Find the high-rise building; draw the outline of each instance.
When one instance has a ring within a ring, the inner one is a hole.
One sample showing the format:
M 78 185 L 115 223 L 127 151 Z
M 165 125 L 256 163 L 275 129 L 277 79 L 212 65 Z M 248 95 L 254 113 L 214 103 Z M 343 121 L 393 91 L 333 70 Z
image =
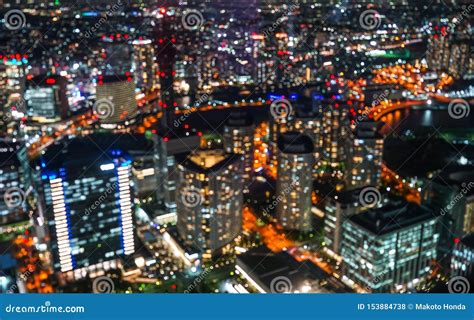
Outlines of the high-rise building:
M 436 257 L 436 249 L 439 237 L 436 226 L 438 220 L 431 210 L 412 203 L 406 203 L 401 200 L 397 202 L 392 202 L 380 208 L 374 208 L 352 216 L 343 226 L 341 254 L 344 262 L 344 271 L 346 276 L 370 292 L 396 292 L 413 288 L 416 283 L 430 271 L 430 266 Z
M 286 100 L 280 98 L 273 101 L 271 108 L 273 111 L 269 123 L 269 147 L 270 151 L 269 160 L 271 166 L 277 167 L 278 163 L 278 156 L 279 152 L 278 147 L 278 139 L 280 135 L 286 132 L 290 129 L 290 122 L 292 119 L 292 108 L 291 103 Z M 281 108 L 281 110 L 277 109 Z
M 351 157 L 348 163 L 348 175 L 347 180 L 348 188 L 360 188 L 366 186 L 377 186 L 380 184 L 382 165 L 383 148 L 384 142 L 383 138 L 378 132 L 377 128 L 378 124 L 375 122 L 363 122 L 358 124 L 352 137 L 352 144 L 349 156 Z
M 294 230 L 298 230 L 303 232 L 311 230 L 311 212 L 312 204 L 311 200 L 312 186 L 313 181 L 312 176 L 314 146 L 313 142 L 307 135 L 303 135 L 297 132 L 287 132 L 278 138 L 277 194 L 281 198 L 276 207 L 277 218 L 285 229 Z
M 243 174 L 244 180 L 244 187 L 246 191 L 252 182 L 253 174 L 254 144 L 254 131 L 255 129 L 253 121 L 247 113 L 243 112 L 232 113 L 230 117 L 225 124 L 223 137 L 224 141 L 224 146 L 227 153 L 241 154 L 244 158 L 244 170 Z
M 459 240 L 459 241 L 455 246 L 453 252 L 451 262 L 451 276 L 462 276 L 471 279 L 471 282 L 474 278 L 474 233 L 470 233 Z
M 340 102 L 335 101 L 323 108 L 323 124 L 322 128 L 324 133 L 323 138 L 323 167 L 324 171 L 328 172 L 337 178 L 342 179 L 347 171 L 347 160 L 349 144 L 348 143 L 348 138 L 350 130 L 348 112 L 347 107 Z
M 26 55 L 15 54 L 5 55 L 0 54 L 0 131 L 7 132 L 7 126 L 15 118 L 23 117 L 26 113 L 26 107 L 25 102 L 22 97 L 25 89 L 25 66 L 28 62 L 28 56 Z M 5 52 L 5 48 L 0 47 L 0 52 Z
M 135 252 L 135 235 L 133 217 L 133 194 L 130 181 L 131 161 L 128 155 L 119 150 L 110 149 L 104 153 L 104 147 L 83 138 L 66 142 L 67 148 L 61 143 L 51 146 L 41 158 L 41 177 L 45 206 L 44 210 L 49 230 L 51 251 L 53 253 L 54 269 L 63 273 L 64 277 L 73 279 L 83 277 L 87 274 L 103 270 L 118 268 L 122 260 Z
M 474 175 L 471 167 L 453 168 L 448 167 L 442 172 L 437 172 L 435 178 L 424 183 L 424 187 L 422 191 L 422 202 L 433 209 L 436 213 L 440 215 L 441 222 L 438 227 L 440 235 L 439 249 L 438 256 L 448 258 L 439 260 L 445 263 L 451 255 L 456 238 L 461 238 L 468 233 L 474 232 Z
M 132 121 L 137 112 L 137 103 L 135 93 L 135 85 L 131 74 L 129 73 L 121 76 L 117 75 L 111 76 L 99 76 L 97 85 L 96 94 L 97 99 L 93 110 L 103 124 L 106 126 L 114 125 L 128 121 Z
M 185 244 L 196 248 L 202 255 L 203 260 L 211 258 L 240 233 L 242 224 L 243 194 L 243 155 L 227 154 L 222 150 L 201 150 L 190 154 L 178 165 L 179 173 L 176 198 L 178 215 L 177 228 L 180 236 Z
M 27 115 L 31 120 L 39 122 L 55 122 L 66 118 L 70 114 L 68 98 L 67 97 L 67 79 L 61 76 L 39 76 L 27 81 L 25 95 L 25 99 L 27 103 Z
M 121 75 L 131 72 L 132 68 L 132 47 L 124 37 L 119 38 L 114 35 L 109 36 L 104 38 L 106 39 L 102 43 L 102 51 L 98 58 L 98 65 L 102 74 L 106 76 L 110 76 Z
M 194 133 L 190 132 L 184 132 L 180 133 L 176 130 L 165 135 L 154 135 L 154 149 L 155 175 L 157 180 L 156 185 L 157 199 L 165 214 L 169 214 L 176 215 L 176 201 L 178 172 L 178 159 L 182 159 L 184 155 L 188 154 L 198 149 L 200 144 L 200 137 Z
M 295 113 L 295 117 L 291 124 L 291 130 L 299 132 L 306 135 L 310 137 L 314 144 L 314 157 L 313 176 L 317 176 L 318 172 L 318 166 L 317 165 L 322 155 L 323 140 L 322 123 L 323 121 L 322 114 L 318 112 L 311 109 L 297 108 Z
M 158 64 L 156 60 L 156 52 L 152 40 L 137 40 L 133 42 L 133 62 L 132 66 L 136 84 L 138 88 L 147 93 L 157 90 L 160 86 L 159 79 L 159 73 Z
M 324 240 L 326 248 L 331 251 L 331 253 L 339 255 L 341 247 L 343 224 L 347 223 L 348 219 L 352 216 L 366 210 L 368 204 L 364 204 L 362 198 L 364 195 L 363 191 L 368 191 L 367 187 L 358 189 L 344 190 L 336 193 L 334 196 L 328 197 L 325 203 L 324 230 Z M 382 195 L 380 199 L 374 198 L 376 201 L 372 204 L 374 207 L 378 207 L 382 206 L 386 199 L 382 199 Z M 374 192 L 374 196 L 377 197 L 377 196 Z
M 2 139 L 0 142 L 0 225 L 9 224 L 23 220 L 28 219 L 26 212 L 26 197 L 31 185 L 26 147 L 22 144 L 10 140 Z

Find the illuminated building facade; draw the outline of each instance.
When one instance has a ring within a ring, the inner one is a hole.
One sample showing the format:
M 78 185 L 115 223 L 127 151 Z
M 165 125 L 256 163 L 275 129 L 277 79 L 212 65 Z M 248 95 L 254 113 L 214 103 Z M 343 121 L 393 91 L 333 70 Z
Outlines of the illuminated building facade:
M 154 135 L 154 159 L 156 183 L 156 189 L 158 202 L 161 206 L 165 214 L 171 214 L 176 215 L 176 201 L 177 189 L 178 171 L 177 167 L 179 163 L 176 159 L 181 158 L 199 148 L 200 141 L 200 137 L 194 133 L 188 132 L 180 134 L 176 131 L 165 136 L 161 135 Z
M 322 128 L 324 133 L 323 138 L 323 169 L 328 172 L 331 172 L 336 178 L 342 178 L 346 172 L 347 168 L 348 139 L 349 131 L 350 130 L 348 112 L 346 106 L 338 102 L 334 102 L 323 108 L 323 123 Z
M 98 114 L 100 121 L 105 124 L 116 124 L 122 122 L 131 121 L 136 114 L 137 110 L 137 103 L 135 95 L 135 85 L 132 77 L 130 73 L 120 76 L 116 75 L 112 76 L 99 76 L 96 92 L 97 100 L 94 112 Z
M 461 168 L 448 168 L 443 172 L 437 174 L 433 180 L 428 180 L 424 183 L 425 187 L 422 191 L 422 202 L 434 210 L 441 215 L 441 222 L 439 226 L 440 239 L 438 256 L 443 257 L 450 257 L 454 244 L 456 238 L 461 238 L 469 233 L 474 232 L 474 175 L 471 167 L 463 167 Z M 442 259 L 443 262 L 450 259 Z
M 306 135 L 310 137 L 314 144 L 314 158 L 313 175 L 317 177 L 317 165 L 321 157 L 322 153 L 323 142 L 322 125 L 323 120 L 322 116 L 319 112 L 310 110 L 306 110 L 301 108 L 297 108 L 295 117 L 291 124 L 291 130 L 299 132 Z
M 429 39 L 427 51 L 427 59 L 428 65 L 432 70 L 440 72 L 447 72 L 455 78 L 460 79 L 470 77 L 474 74 L 474 61 L 473 48 L 471 42 L 467 39 L 458 38 L 458 34 L 454 33 L 443 36 L 436 36 Z
M 429 209 L 417 205 L 413 203 L 406 203 L 400 200 L 378 208 L 374 208 L 352 216 L 343 225 L 341 255 L 343 259 L 345 275 L 370 292 L 399 292 L 414 287 L 417 278 L 419 280 L 429 272 L 431 263 L 436 257 L 436 250 L 439 237 L 436 226 L 438 220 Z
M 303 232 L 311 230 L 311 211 L 312 175 L 314 146 L 313 142 L 308 136 L 295 132 L 288 132 L 278 137 L 278 152 L 277 187 L 276 195 L 281 198 L 276 207 L 277 219 L 285 229 L 294 230 L 298 230 Z
M 27 103 L 27 115 L 31 120 L 39 122 L 55 122 L 66 118 L 69 114 L 69 105 L 67 97 L 66 78 L 59 76 L 39 76 L 28 81 L 25 93 L 25 99 Z
M 31 184 L 29 171 L 28 160 L 25 146 L 19 143 L 8 140 L 1 139 L 0 142 L 0 225 L 8 224 L 27 219 L 27 215 L 25 215 L 26 203 L 26 195 Z
M 7 126 L 12 119 L 23 117 L 26 112 L 26 107 L 22 97 L 25 87 L 25 66 L 28 62 L 28 55 L 13 54 L 5 56 L 0 54 L 0 128 L 3 132 L 7 132 Z
M 132 66 L 135 77 L 135 81 L 138 88 L 144 92 L 150 92 L 159 89 L 160 85 L 159 80 L 159 72 L 158 65 L 156 59 L 156 54 L 155 49 L 151 40 L 137 40 L 133 42 L 133 62 Z
M 451 276 L 462 276 L 471 279 L 471 282 L 474 278 L 474 233 L 469 233 L 464 237 L 455 245 L 451 261 Z
M 53 253 L 54 269 L 63 273 L 70 278 L 83 278 L 86 274 L 103 270 L 118 268 L 122 257 L 132 255 L 135 251 L 135 236 L 133 214 L 133 193 L 131 187 L 131 161 L 128 155 L 124 154 L 119 150 L 111 150 L 104 154 L 101 150 L 83 140 L 79 141 L 73 140 L 68 145 L 68 153 L 61 152 L 63 145 L 59 144 L 52 147 L 41 160 L 41 178 L 44 191 L 45 214 L 49 230 L 51 251 Z
M 339 255 L 341 249 L 343 225 L 352 215 L 357 214 L 366 209 L 361 203 L 360 198 L 360 192 L 364 189 L 346 190 L 339 192 L 335 195 L 328 198 L 325 204 L 324 229 L 324 241 L 327 249 L 333 253 Z M 383 201 L 381 201 L 377 206 L 381 206 Z
M 177 207 L 177 228 L 180 236 L 185 244 L 197 248 L 202 255 L 203 259 L 211 258 L 216 252 L 234 239 L 240 233 L 242 225 L 243 187 L 243 159 L 241 155 L 227 154 L 222 150 L 206 150 L 204 151 L 197 151 L 189 155 L 178 165 L 179 175 L 177 188 L 179 192 L 176 197 Z
M 223 136 L 225 149 L 227 153 L 241 154 L 244 158 L 244 174 L 243 172 L 245 190 L 246 189 L 247 191 L 252 181 L 253 175 L 254 142 L 254 132 L 255 128 L 252 119 L 245 113 L 233 113 L 224 126 L 224 132 Z
M 352 138 L 352 147 L 349 155 L 351 158 L 348 164 L 348 188 L 361 188 L 365 186 L 373 186 L 377 187 L 380 183 L 381 175 L 383 150 L 384 142 L 383 138 L 378 132 L 377 127 L 377 123 L 373 122 L 363 122 L 358 125 Z

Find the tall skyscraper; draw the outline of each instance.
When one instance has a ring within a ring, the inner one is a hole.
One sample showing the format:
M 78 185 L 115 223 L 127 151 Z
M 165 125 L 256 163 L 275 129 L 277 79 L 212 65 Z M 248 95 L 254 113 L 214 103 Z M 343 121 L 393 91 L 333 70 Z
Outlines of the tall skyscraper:
M 342 179 L 347 169 L 348 139 L 350 127 L 349 126 L 349 120 L 347 106 L 343 105 L 342 102 L 334 101 L 323 108 L 323 130 L 324 134 L 323 143 L 323 165 L 324 169 L 335 177 Z
M 51 250 L 54 260 L 54 269 L 63 273 L 68 278 L 80 278 L 91 272 L 118 267 L 124 257 L 129 256 L 135 252 L 135 237 L 133 217 L 133 196 L 130 184 L 131 159 L 120 150 L 110 150 L 104 153 L 98 141 L 92 143 L 86 138 L 69 141 L 66 150 L 63 144 L 53 145 L 41 159 L 41 178 L 44 191 L 45 213 L 49 229 Z
M 461 238 L 467 234 L 474 231 L 474 172 L 471 167 L 451 168 L 447 167 L 443 172 L 437 172 L 435 178 L 431 180 L 426 180 L 422 192 L 422 202 L 433 209 L 436 213 L 440 215 L 441 222 L 438 227 L 440 235 L 439 250 L 438 255 L 441 257 L 446 257 L 446 259 L 440 259 L 441 263 L 449 262 L 449 258 L 452 252 L 456 238 Z
M 343 225 L 341 254 L 344 262 L 344 270 L 346 276 L 371 292 L 395 292 L 414 288 L 415 283 L 429 272 L 431 264 L 436 257 L 436 249 L 439 238 L 436 227 L 438 219 L 427 207 L 421 207 L 413 203 L 406 203 L 401 200 L 397 202 L 392 202 L 380 208 L 374 208 L 353 216 Z
M 323 140 L 323 136 L 322 125 L 323 119 L 322 114 L 316 111 L 310 110 L 312 109 L 297 108 L 295 117 L 291 124 L 291 130 L 299 132 L 306 135 L 310 137 L 314 144 L 314 157 L 313 176 L 317 176 L 318 171 L 318 167 L 317 165 L 321 158 L 322 154 Z
M 27 84 L 25 94 L 25 99 L 27 103 L 27 115 L 31 120 L 41 122 L 55 122 L 66 118 L 70 113 L 69 108 L 69 104 L 67 96 L 67 80 L 61 76 L 39 76 L 27 81 Z
M 131 74 L 129 73 L 124 75 L 104 76 L 99 76 L 96 92 L 97 99 L 93 110 L 100 120 L 105 126 L 114 126 L 118 123 L 123 123 L 127 121 L 132 121 L 137 112 L 137 103 L 135 93 L 135 85 Z
M 206 150 L 204 151 L 197 151 L 187 156 L 179 165 L 178 192 L 176 196 L 178 216 L 177 228 L 180 236 L 185 244 L 196 248 L 202 255 L 202 259 L 209 259 L 224 246 L 230 242 L 240 233 L 242 224 L 243 194 L 243 155 L 225 154 L 223 150 Z
M 20 143 L 5 139 L 1 139 L 0 142 L 0 225 L 5 224 L 9 224 L 23 220 L 28 219 L 26 212 L 26 197 L 31 184 L 30 175 L 30 170 L 25 146 Z
M 160 86 L 159 79 L 159 72 L 155 49 L 152 40 L 137 40 L 133 42 L 133 62 L 132 66 L 136 84 L 139 89 L 146 93 L 158 90 Z
M 343 228 L 343 224 L 347 223 L 348 219 L 352 216 L 361 212 L 367 209 L 367 206 L 362 203 L 363 192 L 366 187 L 358 189 L 344 190 L 336 193 L 334 196 L 329 197 L 326 201 L 325 206 L 324 229 L 324 241 L 327 248 L 333 253 L 339 255 L 341 248 Z M 381 207 L 386 200 L 381 197 L 378 202 L 373 203 L 373 207 Z
M 282 199 L 278 202 L 276 210 L 277 216 L 279 221 L 285 229 L 302 231 L 302 232 L 311 230 L 311 211 L 312 205 L 311 201 L 312 183 L 313 183 L 312 174 L 314 146 L 313 142 L 308 136 L 295 132 L 288 132 L 278 137 L 278 153 L 277 186 L 276 195 Z
M 361 188 L 365 186 L 377 186 L 380 184 L 382 165 L 383 148 L 384 142 L 383 138 L 378 132 L 377 128 L 378 124 L 375 122 L 363 122 L 358 124 L 352 137 L 352 144 L 349 156 L 350 156 L 350 161 L 348 161 L 348 175 L 347 180 L 348 188 Z
M 451 261 L 451 276 L 462 276 L 472 280 L 474 280 L 474 233 L 470 233 L 465 236 L 455 245 Z
M 7 54 L 3 55 L 7 49 L 3 47 L 0 47 L 0 131 L 7 132 L 8 124 L 16 117 L 22 117 L 26 112 L 26 104 L 22 97 L 25 89 L 25 66 L 28 62 L 28 55 L 12 54 Z
M 178 177 L 178 160 L 199 148 L 200 142 L 200 137 L 194 133 L 188 132 L 180 132 L 176 130 L 165 135 L 154 135 L 154 149 L 155 175 L 157 180 L 156 185 L 157 198 L 162 210 L 166 214 L 176 214 L 176 201 Z
M 225 149 L 227 153 L 241 154 L 244 158 L 244 171 L 243 175 L 244 179 L 244 187 L 247 191 L 253 179 L 254 139 L 254 131 L 255 129 L 253 121 L 247 113 L 243 112 L 233 113 L 227 121 L 224 127 L 224 132 L 223 136 Z

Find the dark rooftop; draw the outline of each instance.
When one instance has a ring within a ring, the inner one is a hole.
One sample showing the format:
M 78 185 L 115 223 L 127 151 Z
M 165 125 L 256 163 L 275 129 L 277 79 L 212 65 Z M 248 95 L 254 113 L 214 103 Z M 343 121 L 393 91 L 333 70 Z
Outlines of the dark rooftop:
M 386 234 L 398 230 L 435 218 L 433 212 L 427 208 L 410 202 L 390 202 L 389 204 L 379 208 L 374 208 L 353 216 L 349 219 L 354 223 L 369 231 L 373 234 L 378 235 Z
M 314 150 L 314 145 L 310 137 L 306 135 L 296 132 L 288 132 L 281 134 L 278 138 L 278 147 L 283 153 L 296 154 L 301 154 L 312 153 Z
M 383 123 L 372 121 L 365 121 L 360 123 L 359 123 L 356 128 L 354 134 L 355 137 L 361 139 L 381 139 L 382 137 L 379 132 L 380 127 L 384 124 Z
M 468 234 L 461 239 L 461 243 L 470 248 L 474 249 L 474 232 L 472 232 Z
M 248 112 L 244 111 L 233 111 L 230 116 L 228 120 L 226 122 L 226 126 L 231 127 L 249 127 L 253 125 L 254 123 L 253 119 Z
M 255 280 L 270 293 L 272 285 L 272 281 L 278 277 L 285 277 L 289 279 L 293 291 L 298 290 L 306 284 L 311 285 L 316 291 L 343 292 L 348 292 L 351 290 L 335 279 L 320 268 L 309 261 L 299 262 L 292 257 L 289 253 L 285 252 L 274 253 L 265 246 L 262 246 L 248 250 L 246 253 L 237 256 L 237 265 L 244 269 Z

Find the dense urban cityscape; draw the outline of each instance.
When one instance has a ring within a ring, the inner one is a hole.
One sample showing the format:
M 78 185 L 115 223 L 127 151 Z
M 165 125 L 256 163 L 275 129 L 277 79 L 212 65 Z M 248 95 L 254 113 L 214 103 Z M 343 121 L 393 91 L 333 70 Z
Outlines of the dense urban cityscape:
M 254 0 L 100 0 L 72 1 L 0 0 L 0 293 L 469 293 L 474 291 L 474 111 L 473 2 L 449 0 L 419 1 L 397 0 L 376 1 Z

